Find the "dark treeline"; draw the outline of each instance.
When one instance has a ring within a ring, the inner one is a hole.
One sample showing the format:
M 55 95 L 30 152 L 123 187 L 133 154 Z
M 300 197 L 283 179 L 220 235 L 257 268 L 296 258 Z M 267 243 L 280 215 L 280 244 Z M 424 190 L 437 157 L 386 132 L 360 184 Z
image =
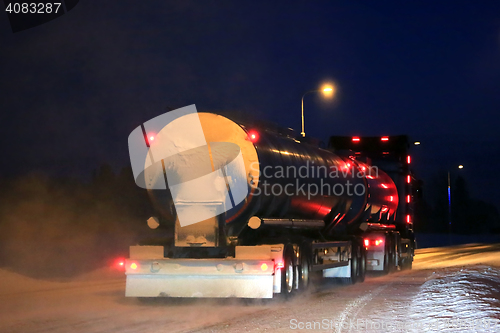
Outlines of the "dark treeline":
M 75 179 L 55 179 L 39 173 L 35 173 L 14 179 L 1 181 L 0 206 L 0 264 L 23 274 L 40 277 L 68 277 L 107 265 L 118 257 L 127 257 L 129 245 L 139 242 L 149 230 L 146 225 L 146 221 L 152 214 L 152 208 L 146 190 L 136 187 L 130 167 L 124 168 L 116 175 L 109 165 L 103 165 L 93 173 L 91 181 L 85 182 Z
M 466 235 L 479 234 L 500 234 L 500 216 L 497 208 L 495 205 L 473 198 L 468 189 L 466 181 L 462 176 L 452 177 L 451 182 L 451 216 L 449 212 L 448 189 L 447 172 L 440 172 L 424 187 L 425 195 L 425 200 L 419 200 L 416 208 L 415 229 L 417 232 L 430 233 L 449 233 Z M 449 222 L 451 218 L 451 228 Z

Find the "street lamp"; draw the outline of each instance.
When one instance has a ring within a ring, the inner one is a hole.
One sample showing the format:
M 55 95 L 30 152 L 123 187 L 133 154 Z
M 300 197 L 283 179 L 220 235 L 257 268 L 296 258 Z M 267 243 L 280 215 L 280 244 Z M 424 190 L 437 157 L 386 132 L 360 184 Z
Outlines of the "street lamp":
M 326 96 L 331 96 L 335 93 L 334 86 L 330 85 L 326 85 L 320 89 L 312 90 L 305 92 L 302 96 L 302 110 L 301 114 L 302 124 L 302 131 L 301 133 L 302 137 L 305 137 L 304 120 L 304 98 L 308 93 L 317 92 L 321 92 Z
M 450 175 L 450 171 L 448 171 L 448 218 L 449 226 L 448 224 L 449 234 L 449 242 L 451 246 L 451 235 L 452 227 L 451 208 L 451 188 Z M 464 167 L 463 165 L 459 165 L 458 168 L 459 169 L 463 169 Z

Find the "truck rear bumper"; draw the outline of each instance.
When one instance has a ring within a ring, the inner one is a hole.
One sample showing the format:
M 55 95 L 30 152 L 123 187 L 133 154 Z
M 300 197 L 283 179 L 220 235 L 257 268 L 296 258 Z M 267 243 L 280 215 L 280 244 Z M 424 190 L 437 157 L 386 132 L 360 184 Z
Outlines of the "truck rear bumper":
M 169 259 L 165 258 L 153 260 L 127 260 L 126 279 L 126 289 L 125 296 L 130 297 L 219 297 L 258 298 L 272 298 L 274 281 L 274 260 L 216 259 Z
M 273 276 L 179 276 L 163 275 L 136 275 L 134 276 L 127 276 L 126 285 L 126 297 L 210 297 L 227 298 L 231 297 L 244 298 L 273 298 Z

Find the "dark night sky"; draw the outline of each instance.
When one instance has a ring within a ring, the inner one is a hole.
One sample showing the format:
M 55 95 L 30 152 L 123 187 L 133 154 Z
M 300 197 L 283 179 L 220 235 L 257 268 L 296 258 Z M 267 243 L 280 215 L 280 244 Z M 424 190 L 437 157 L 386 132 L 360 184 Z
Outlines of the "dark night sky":
M 280 125 L 300 129 L 300 98 L 305 91 L 316 88 L 324 80 L 335 80 L 340 90 L 335 102 L 326 102 L 312 94 L 305 99 L 306 134 L 326 140 L 329 135 L 380 135 L 407 134 L 423 143 L 414 154 L 415 170 L 426 180 L 439 171 L 465 164 L 463 172 L 473 195 L 500 206 L 500 194 L 493 176 L 500 162 L 500 1 L 431 1 L 410 3 L 405 1 L 219 1 L 96 1 L 82 0 L 73 10 L 49 23 L 13 34 L 5 14 L 0 15 L 0 116 L 2 147 L 2 174 L 9 175 L 41 170 L 57 175 L 89 175 L 90 171 L 106 161 L 117 169 L 129 163 L 127 141 L 129 132 L 143 122 L 164 112 L 167 106 L 174 108 L 195 104 L 199 110 L 238 110 L 259 115 Z

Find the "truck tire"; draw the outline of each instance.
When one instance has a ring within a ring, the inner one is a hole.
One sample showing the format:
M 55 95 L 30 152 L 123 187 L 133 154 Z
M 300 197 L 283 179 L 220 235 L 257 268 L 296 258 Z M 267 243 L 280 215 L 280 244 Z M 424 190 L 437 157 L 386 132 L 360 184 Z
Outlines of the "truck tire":
M 285 246 L 283 259 L 284 261 L 284 266 L 282 270 L 281 279 L 281 293 L 285 298 L 289 297 L 293 294 L 294 290 L 295 282 L 295 275 L 294 254 L 293 247 L 289 244 Z
M 366 249 L 361 242 L 359 245 L 359 257 L 358 264 L 359 268 L 358 273 L 359 271 L 358 278 L 358 282 L 363 282 L 365 281 L 366 271 Z
M 298 272 L 299 286 L 299 290 L 306 290 L 310 287 L 311 281 L 311 254 L 310 247 L 307 243 L 303 243 L 299 248 L 299 255 Z
M 396 241 L 394 236 L 395 235 L 391 234 L 387 236 L 390 240 L 390 257 L 389 272 L 391 273 L 396 271 L 397 269 L 396 261 L 397 261 L 396 245 Z
M 392 263 L 391 262 L 391 246 L 389 237 L 386 236 L 385 241 L 384 252 L 383 271 L 382 269 L 383 274 L 389 274 L 391 270 L 390 267 Z
M 350 278 L 348 278 L 348 282 L 351 284 L 355 284 L 357 282 L 359 275 L 359 261 L 358 263 L 359 255 L 359 248 L 358 244 L 356 240 L 352 240 L 352 245 L 351 259 L 350 266 L 351 270 L 350 274 Z
M 412 268 L 412 259 L 410 258 L 404 258 L 402 261 L 401 269 L 404 270 L 411 270 Z

